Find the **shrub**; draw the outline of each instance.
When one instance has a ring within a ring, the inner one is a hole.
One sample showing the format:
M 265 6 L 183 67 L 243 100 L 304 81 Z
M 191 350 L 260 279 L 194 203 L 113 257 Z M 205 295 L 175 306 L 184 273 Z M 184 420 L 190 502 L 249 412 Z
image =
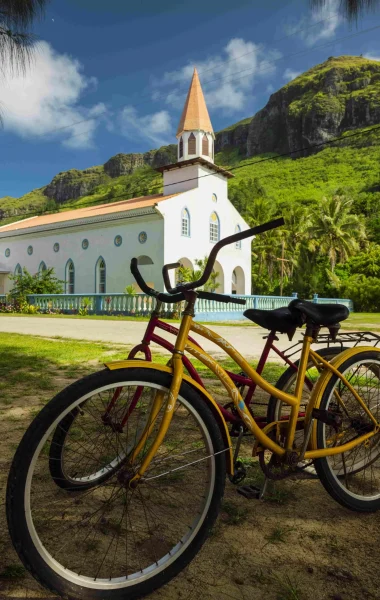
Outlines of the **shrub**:
M 26 301 L 26 297 L 29 295 L 38 294 L 61 294 L 63 291 L 63 281 L 57 279 L 54 273 L 54 269 L 50 268 L 33 275 L 24 267 L 22 276 L 11 275 L 10 278 L 14 283 L 9 295 L 13 300 Z
M 353 275 L 346 280 L 345 281 L 341 288 L 343 296 L 353 300 L 355 311 L 362 312 L 380 312 L 380 278 L 374 277 L 367 277 L 364 275 Z

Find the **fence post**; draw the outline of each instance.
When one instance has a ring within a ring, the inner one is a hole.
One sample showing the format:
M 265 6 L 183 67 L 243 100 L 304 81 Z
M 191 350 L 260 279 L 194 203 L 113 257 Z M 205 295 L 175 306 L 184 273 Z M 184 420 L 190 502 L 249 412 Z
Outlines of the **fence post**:
M 314 303 L 318 303 L 318 294 L 314 293 L 312 302 Z
M 256 295 L 254 298 L 254 309 L 257 309 L 258 307 L 258 298 Z
M 100 314 L 101 312 L 101 303 L 102 297 L 101 295 L 97 295 L 95 298 L 95 314 Z
M 292 292 L 291 296 L 293 297 L 291 298 L 298 298 L 298 293 L 296 292 Z

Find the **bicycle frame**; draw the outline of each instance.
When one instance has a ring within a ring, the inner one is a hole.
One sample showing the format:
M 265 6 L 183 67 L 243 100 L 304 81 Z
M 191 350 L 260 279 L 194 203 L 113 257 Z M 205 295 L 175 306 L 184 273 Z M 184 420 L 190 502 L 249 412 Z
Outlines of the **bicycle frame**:
M 324 359 L 311 349 L 312 337 L 307 329 L 303 342 L 299 367 L 296 381 L 295 394 L 289 394 L 278 389 L 268 382 L 252 368 L 239 352 L 227 341 L 204 326 L 193 321 L 193 312 L 196 296 L 195 292 L 189 292 L 187 305 L 183 314 L 171 361 L 172 379 L 164 414 L 157 433 L 137 472 L 130 482 L 130 487 L 135 487 L 144 474 L 165 437 L 171 421 L 184 374 L 183 356 L 185 350 L 190 351 L 211 369 L 225 387 L 239 415 L 261 446 L 270 450 L 279 456 L 291 451 L 296 429 L 307 365 L 310 355 L 316 364 L 322 364 L 324 368 L 334 373 L 350 391 L 374 424 L 374 430 L 340 446 L 321 449 L 312 448 L 304 453 L 304 458 L 308 460 L 340 454 L 352 449 L 377 433 L 380 427 L 354 388 L 335 366 Z M 284 447 L 272 439 L 258 426 L 229 375 L 215 360 L 197 345 L 189 340 L 189 331 L 194 331 L 213 342 L 225 351 L 253 381 L 260 388 L 290 406 L 291 410 Z M 140 445 L 144 444 L 151 430 L 151 426 L 163 404 L 164 394 L 158 392 L 154 401 L 149 419 L 137 448 L 133 451 L 132 462 L 139 451 Z M 314 390 L 307 408 L 305 422 L 310 421 L 313 408 L 320 397 Z M 120 361 L 117 366 L 109 365 L 110 369 L 128 367 L 128 361 Z M 145 364 L 152 368 L 151 362 Z M 354 351 L 347 349 L 346 354 Z
M 175 346 L 169 341 L 155 333 L 155 328 L 160 329 L 176 336 L 178 335 L 179 329 L 161 320 L 159 317 L 158 307 L 157 307 L 148 323 L 142 342 L 131 350 L 127 359 L 134 359 L 139 352 L 143 353 L 146 360 L 151 362 L 152 356 L 149 344 L 153 342 L 173 353 Z M 275 331 L 270 331 L 266 339 L 266 341 L 256 368 L 256 373 L 261 375 L 267 361 L 270 351 L 273 350 L 287 365 L 292 367 L 296 371 L 297 367 L 284 353 L 275 346 L 274 341 L 277 340 Z M 249 378 L 226 370 L 226 372 L 234 383 L 239 384 L 248 388 L 243 402 L 249 407 L 258 384 Z M 183 359 L 184 366 L 192 378 L 204 388 L 205 384 L 194 366 L 187 356 L 184 354 Z M 203 350 L 197 341 L 188 336 L 189 345 L 186 349 L 190 355 L 199 359 L 204 365 L 209 366 L 197 355 L 197 349 Z M 226 421 L 233 424 L 237 424 L 241 421 L 238 417 L 218 403 L 221 413 Z M 266 417 L 255 416 L 256 421 L 260 427 L 264 427 L 268 424 Z M 305 382 L 311 391 L 313 386 L 312 382 L 306 377 Z M 121 427 L 125 425 L 126 419 L 130 413 L 130 409 L 121 423 Z M 107 406 L 106 414 L 109 413 L 113 405 L 112 401 L 108 408 Z

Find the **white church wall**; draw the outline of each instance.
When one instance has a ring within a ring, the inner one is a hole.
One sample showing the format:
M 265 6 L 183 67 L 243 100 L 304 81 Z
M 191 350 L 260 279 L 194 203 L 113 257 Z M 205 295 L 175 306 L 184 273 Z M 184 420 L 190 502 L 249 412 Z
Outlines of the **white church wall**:
M 163 214 L 165 222 L 164 255 L 165 264 L 175 262 L 182 258 L 187 258 L 193 265 L 195 259 L 202 258 L 209 255 L 214 243 L 210 242 L 210 218 L 212 213 L 216 212 L 220 225 L 220 239 L 233 234 L 238 226 L 244 231 L 248 226 L 227 198 L 227 181 L 221 174 L 213 173 L 209 176 L 210 172 L 207 168 L 199 165 L 192 165 L 191 169 L 197 168 L 198 187 L 183 194 L 160 203 L 157 209 Z M 238 291 L 238 293 L 251 294 L 251 239 L 241 241 L 241 248 L 236 248 L 234 244 L 223 248 L 218 255 L 218 260 L 223 272 L 224 286 L 219 286 L 218 291 L 226 293 L 232 293 L 232 273 L 236 267 L 241 267 L 244 274 L 244 292 Z M 181 235 L 181 220 L 182 212 L 186 208 L 190 213 L 190 236 Z M 189 166 L 180 170 L 185 175 Z M 172 281 L 174 284 L 174 273 L 172 273 Z
M 144 277 L 150 284 L 161 285 L 161 273 L 164 262 L 163 234 L 165 226 L 162 219 L 158 214 L 142 218 L 125 219 L 113 224 L 101 223 L 67 229 L 58 229 L 52 232 L 0 238 L 0 254 L 5 267 L 13 274 L 18 263 L 32 273 L 37 272 L 42 260 L 49 267 L 53 267 L 59 279 L 65 280 L 65 267 L 69 260 L 73 260 L 75 271 L 75 293 L 94 293 L 96 282 L 96 265 L 100 256 L 104 259 L 106 266 L 106 293 L 122 293 L 127 285 L 133 284 L 137 287 L 130 270 L 130 262 L 133 257 L 149 256 L 154 264 L 140 267 Z M 139 243 L 139 235 L 142 231 L 146 233 L 146 243 Z M 5 285 L 5 293 L 11 289 L 12 282 L 8 279 Z M 123 241 L 120 246 L 115 245 L 115 238 L 120 235 Z M 82 241 L 88 239 L 88 248 L 83 250 Z M 55 243 L 59 243 L 59 251 L 55 253 L 54 248 Z M 6 258 L 5 253 L 6 248 L 10 248 L 10 256 Z M 33 248 L 32 254 L 28 254 L 29 245 Z
M 185 167 L 171 170 L 163 173 L 163 196 L 184 192 L 198 187 L 198 173 L 199 165 L 189 165 Z

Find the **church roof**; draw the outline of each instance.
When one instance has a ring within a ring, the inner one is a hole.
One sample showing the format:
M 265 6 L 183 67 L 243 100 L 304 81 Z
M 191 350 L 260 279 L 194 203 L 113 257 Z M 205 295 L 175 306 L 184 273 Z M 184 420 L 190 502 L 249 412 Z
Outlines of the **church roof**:
M 198 75 L 196 68 L 195 68 L 185 104 L 177 131 L 177 137 L 185 131 L 201 130 L 209 133 L 213 133 L 213 129 Z
M 0 235 L 9 232 L 18 232 L 24 229 L 28 229 L 46 226 L 51 226 L 62 224 L 66 222 L 82 220 L 98 218 L 99 221 L 101 217 L 135 210 L 148 209 L 155 206 L 158 203 L 179 194 L 168 195 L 156 194 L 157 195 L 144 196 L 116 202 L 94 206 L 90 206 L 51 214 L 36 216 L 19 221 L 0 227 Z
M 195 164 L 200 164 L 211 170 L 221 174 L 228 178 L 233 178 L 234 176 L 231 172 L 218 166 L 202 157 L 196 157 L 179 162 L 174 163 L 160 167 L 155 168 L 156 171 L 161 172 L 169 171 L 175 169 L 180 169 L 187 166 Z

